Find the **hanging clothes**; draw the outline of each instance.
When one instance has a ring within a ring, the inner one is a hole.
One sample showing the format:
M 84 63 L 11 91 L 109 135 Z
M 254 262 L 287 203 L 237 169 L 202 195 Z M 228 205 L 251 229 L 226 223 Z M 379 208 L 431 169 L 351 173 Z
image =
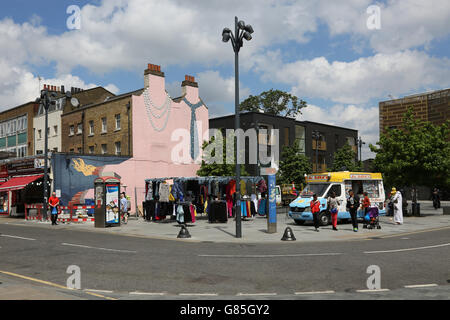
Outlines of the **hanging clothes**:
M 169 196 L 170 190 L 169 185 L 165 183 L 161 183 L 159 189 L 159 200 L 162 202 L 169 202 Z
M 266 215 L 266 199 L 264 198 L 265 199 L 260 199 L 258 206 L 258 213 L 261 217 L 262 216 Z
M 246 184 L 247 183 L 243 180 L 241 180 L 240 185 L 240 194 L 243 195 L 247 195 Z
M 267 192 L 267 185 L 264 179 L 260 180 L 257 184 L 257 188 L 260 193 L 264 193 Z
M 252 194 L 251 196 L 251 200 L 254 204 L 256 212 L 258 209 L 258 200 L 256 194 Z
M 191 204 L 189 208 L 190 210 L 191 220 L 194 224 L 196 220 L 196 213 L 195 206 Z
M 148 188 L 146 198 L 147 201 L 153 200 L 153 183 L 151 182 L 149 183 L 148 184 Z
M 183 224 L 185 222 L 184 217 L 184 213 L 183 206 L 181 205 L 177 205 L 177 210 L 176 221 L 181 224 Z

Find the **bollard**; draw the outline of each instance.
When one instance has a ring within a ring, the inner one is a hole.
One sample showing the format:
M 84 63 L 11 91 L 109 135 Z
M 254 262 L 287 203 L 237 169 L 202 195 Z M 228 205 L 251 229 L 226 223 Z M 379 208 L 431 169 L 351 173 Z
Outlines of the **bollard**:
M 281 240 L 284 241 L 296 241 L 296 239 L 293 233 L 291 228 L 289 227 L 288 226 L 285 230 L 284 234 Z
M 190 235 L 188 230 L 187 229 L 186 225 L 181 225 L 181 229 L 177 237 L 178 238 L 191 238 L 191 235 Z

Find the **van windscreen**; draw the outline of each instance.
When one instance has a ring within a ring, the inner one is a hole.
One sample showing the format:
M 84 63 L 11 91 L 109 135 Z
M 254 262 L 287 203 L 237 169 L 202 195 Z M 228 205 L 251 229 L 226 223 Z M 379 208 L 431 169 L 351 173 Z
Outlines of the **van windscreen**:
M 323 197 L 324 194 L 330 184 L 326 183 L 316 183 L 312 184 L 308 184 L 303 190 L 301 194 L 301 197 L 310 197 L 314 195 L 312 194 L 317 194 L 318 197 Z

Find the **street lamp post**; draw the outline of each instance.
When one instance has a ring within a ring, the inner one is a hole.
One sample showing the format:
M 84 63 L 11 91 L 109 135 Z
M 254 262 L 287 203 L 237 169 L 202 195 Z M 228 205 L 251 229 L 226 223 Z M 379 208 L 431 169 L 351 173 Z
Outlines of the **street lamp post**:
M 252 26 L 246 25 L 244 21 L 238 21 L 238 17 L 235 17 L 235 30 L 234 34 L 229 28 L 224 28 L 222 34 L 222 41 L 227 42 L 231 39 L 233 49 L 235 53 L 235 133 L 240 127 L 239 93 L 239 56 L 238 56 L 240 49 L 243 45 L 243 39 L 250 41 L 252 38 L 251 34 L 254 32 Z M 236 192 L 236 208 L 235 212 L 236 216 L 236 238 L 241 238 L 242 236 L 241 214 L 240 205 L 240 165 L 238 162 L 238 144 L 236 143 Z
M 366 144 L 367 143 L 363 142 L 361 137 L 359 137 L 357 141 L 357 143 L 359 147 L 359 160 L 361 164 L 362 161 L 362 145 Z
M 43 207 L 43 218 L 45 222 L 48 216 L 47 212 L 48 196 L 48 163 L 47 165 L 48 159 L 48 112 L 50 105 L 56 105 L 56 96 L 57 96 L 56 92 L 50 92 L 46 89 L 41 91 L 41 97 L 37 99 L 36 98 L 36 102 L 41 103 L 45 111 L 45 132 L 44 155 L 44 184 Z M 71 92 L 67 91 L 66 94 L 66 98 L 71 98 Z
M 320 138 L 320 132 L 316 130 L 312 132 L 312 138 L 315 139 L 316 143 L 315 147 L 316 149 L 316 172 L 318 172 L 318 142 Z

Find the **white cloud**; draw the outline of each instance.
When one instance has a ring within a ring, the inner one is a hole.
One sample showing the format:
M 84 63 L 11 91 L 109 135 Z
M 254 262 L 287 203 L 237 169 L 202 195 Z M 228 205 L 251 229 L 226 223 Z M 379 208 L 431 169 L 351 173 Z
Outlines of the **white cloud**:
M 291 85 L 293 93 L 301 97 L 318 97 L 340 103 L 361 104 L 377 98 L 403 94 L 426 88 L 440 88 L 450 86 L 450 79 L 448 75 L 450 71 L 450 61 L 447 57 L 442 59 L 431 57 L 424 52 L 414 51 L 405 51 L 392 54 L 379 53 L 372 57 L 362 58 L 350 62 L 330 61 L 323 57 L 319 57 L 311 60 L 302 60 L 283 64 L 278 53 L 274 52 L 269 55 L 260 57 L 257 61 L 257 70 L 263 73 L 263 78 L 272 80 Z
M 297 120 L 304 120 L 339 126 L 358 130 L 359 135 L 366 144 L 362 146 L 362 159 L 373 158 L 375 155 L 369 150 L 369 144 L 376 144 L 379 140 L 379 112 L 378 107 L 371 107 L 351 105 L 335 105 L 328 108 L 324 108 L 313 105 L 308 105 L 306 108 L 302 109 L 302 115 L 297 116 Z

